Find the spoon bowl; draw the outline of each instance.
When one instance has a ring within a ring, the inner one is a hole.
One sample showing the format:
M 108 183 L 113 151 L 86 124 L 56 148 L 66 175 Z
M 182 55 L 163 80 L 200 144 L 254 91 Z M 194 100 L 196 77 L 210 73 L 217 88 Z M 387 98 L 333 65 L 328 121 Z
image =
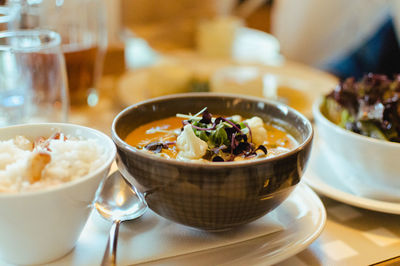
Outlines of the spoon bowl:
M 142 195 L 121 175 L 119 171 L 116 171 L 103 182 L 100 192 L 97 197 L 95 203 L 95 207 L 99 214 L 104 217 L 104 218 L 113 222 L 110 232 L 106 250 L 103 258 L 102 265 L 115 265 L 116 259 L 117 245 L 119 226 L 122 221 L 137 219 L 143 215 L 147 209 L 147 205 Z

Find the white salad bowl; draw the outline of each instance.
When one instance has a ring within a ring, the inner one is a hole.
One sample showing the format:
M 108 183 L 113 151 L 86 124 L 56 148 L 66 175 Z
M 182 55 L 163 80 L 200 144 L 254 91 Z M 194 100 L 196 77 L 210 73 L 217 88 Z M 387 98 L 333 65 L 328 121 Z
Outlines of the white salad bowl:
M 321 110 L 323 99 L 321 98 L 313 104 L 313 111 L 321 153 L 325 158 L 335 171 L 337 176 L 342 180 L 349 189 L 359 195 L 384 200 L 393 200 L 400 201 L 400 165 L 399 161 L 400 155 L 400 144 L 398 143 L 381 140 L 361 135 L 345 129 L 335 124 L 325 117 Z
M 40 264 L 52 261 L 66 254 L 72 250 L 90 214 L 95 194 L 100 182 L 108 173 L 116 153 L 115 146 L 110 138 L 97 130 L 72 124 L 50 123 L 30 124 L 0 128 L 0 140 L 12 139 L 17 135 L 22 135 L 31 140 L 41 136 L 48 137 L 57 131 L 73 136 L 80 136 L 86 139 L 96 139 L 102 146 L 106 154 L 104 164 L 99 168 L 83 177 L 52 187 L 48 187 L 35 191 L 12 193 L 0 193 L 0 258 L 15 264 Z

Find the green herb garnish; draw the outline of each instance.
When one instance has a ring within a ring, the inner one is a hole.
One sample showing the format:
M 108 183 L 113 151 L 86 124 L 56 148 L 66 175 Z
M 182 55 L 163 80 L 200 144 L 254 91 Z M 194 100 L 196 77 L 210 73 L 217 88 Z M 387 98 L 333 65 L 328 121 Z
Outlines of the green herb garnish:
M 201 110 L 201 111 L 194 115 L 190 115 L 177 114 L 177 117 L 186 118 L 183 122 L 183 126 L 190 124 L 196 136 L 206 142 L 208 146 L 208 151 L 204 158 L 215 162 L 228 161 L 232 161 L 237 156 L 249 157 L 258 155 L 256 151 L 261 150 L 266 156 L 267 152 L 267 148 L 265 146 L 261 145 L 257 147 L 250 141 L 252 140 L 250 127 L 246 123 L 238 121 L 234 121 L 228 118 L 222 117 L 213 118 L 206 108 Z

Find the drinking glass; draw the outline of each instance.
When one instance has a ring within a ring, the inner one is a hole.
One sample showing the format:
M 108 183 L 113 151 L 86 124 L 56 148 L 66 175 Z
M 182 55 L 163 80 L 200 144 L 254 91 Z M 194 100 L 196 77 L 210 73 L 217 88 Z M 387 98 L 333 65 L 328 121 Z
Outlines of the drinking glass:
M 62 42 L 61 46 L 65 57 L 66 64 L 70 99 L 71 105 L 83 105 L 87 104 L 93 106 L 97 104 L 98 100 L 98 92 L 96 88 L 102 72 L 103 62 L 105 52 L 107 45 L 106 14 L 103 0 L 43 0 L 39 1 L 25 0 L 11 0 L 11 6 L 19 6 L 20 10 L 19 27 L 27 29 L 40 28 L 44 28 L 58 32 L 61 36 Z
M 68 110 L 69 107 L 65 64 L 60 45 L 60 35 L 54 32 L 47 30 L 22 30 L 20 31 L 6 31 L 0 32 L 0 126 L 5 126 L 15 124 L 34 122 L 67 122 Z

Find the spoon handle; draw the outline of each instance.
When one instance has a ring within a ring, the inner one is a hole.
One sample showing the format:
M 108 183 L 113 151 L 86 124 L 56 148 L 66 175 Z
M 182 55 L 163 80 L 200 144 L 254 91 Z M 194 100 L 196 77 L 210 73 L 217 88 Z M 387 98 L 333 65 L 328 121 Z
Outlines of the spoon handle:
M 103 259 L 101 265 L 104 266 L 108 266 L 110 265 L 115 266 L 116 264 L 116 257 L 118 238 L 119 226 L 121 221 L 119 220 L 114 220 L 110 230 L 107 245 Z

